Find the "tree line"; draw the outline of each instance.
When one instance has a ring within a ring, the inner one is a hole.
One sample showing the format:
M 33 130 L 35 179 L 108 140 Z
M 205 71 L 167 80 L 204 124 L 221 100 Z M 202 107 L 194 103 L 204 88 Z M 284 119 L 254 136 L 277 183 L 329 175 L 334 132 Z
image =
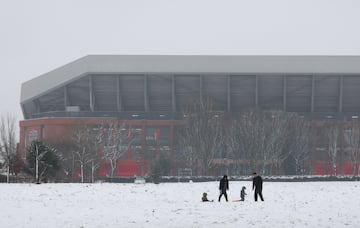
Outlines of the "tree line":
M 324 148 L 327 152 L 327 160 L 332 169 L 332 174 L 337 175 L 337 164 L 339 157 L 340 144 L 341 140 L 345 151 L 346 158 L 352 162 L 353 174 L 358 176 L 360 141 L 359 137 L 360 125 L 356 122 L 347 123 L 334 121 L 323 121 L 323 126 L 315 126 L 311 121 L 296 113 L 286 112 L 279 110 L 265 110 L 254 108 L 244 109 L 238 112 L 227 113 L 214 111 L 212 103 L 207 99 L 197 101 L 184 113 L 184 125 L 178 128 L 177 134 L 178 142 L 177 146 L 186 157 L 186 165 L 192 169 L 198 175 L 207 175 L 219 172 L 219 166 L 226 166 L 232 170 L 225 170 L 236 175 L 247 175 L 255 170 L 266 175 L 290 174 L 303 175 L 312 173 L 310 152 L 316 147 L 317 141 L 325 142 Z
M 246 175 L 254 171 L 267 175 L 274 175 L 288 173 L 300 175 L 311 174 L 311 151 L 319 142 L 325 151 L 327 161 L 334 175 L 339 174 L 338 163 L 340 150 L 345 150 L 345 159 L 350 160 L 354 175 L 359 175 L 360 153 L 360 125 L 356 122 L 345 122 L 328 121 L 322 126 L 316 126 L 299 114 L 275 110 L 264 110 L 253 108 L 245 109 L 241 111 L 229 113 L 214 111 L 211 101 L 203 99 L 195 102 L 183 112 L 184 118 L 181 125 L 175 128 L 174 152 L 178 155 L 173 158 L 168 154 L 163 152 L 155 156 L 148 157 L 151 161 L 151 174 L 155 180 L 163 175 L 176 174 L 173 163 L 177 162 L 182 167 L 190 168 L 193 175 L 220 175 L 221 171 L 235 175 Z M 81 182 L 94 182 L 98 176 L 100 165 L 106 163 L 109 169 L 108 177 L 114 177 L 117 169 L 118 161 L 125 157 L 128 150 L 133 144 L 135 138 L 130 126 L 121 121 L 110 122 L 97 125 L 78 124 L 70 132 L 70 139 L 60 139 L 50 142 L 36 140 L 30 143 L 26 149 L 26 158 L 25 162 L 17 153 L 16 120 L 13 115 L 1 116 L 0 123 L 0 163 L 2 171 L 6 174 L 6 179 L 8 183 L 11 177 L 23 171 L 33 176 L 35 181 L 39 182 L 53 178 L 72 181 L 77 180 Z

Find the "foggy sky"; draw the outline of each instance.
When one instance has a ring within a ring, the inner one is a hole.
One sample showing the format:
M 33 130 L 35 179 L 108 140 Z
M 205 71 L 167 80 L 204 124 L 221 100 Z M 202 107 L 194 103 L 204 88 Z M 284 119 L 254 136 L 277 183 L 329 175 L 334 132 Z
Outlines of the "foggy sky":
M 217 0 L 104 0 L 52 0 L 0 0 L 0 70 L 1 74 L 0 93 L 0 114 L 13 113 L 20 120 L 24 119 L 20 107 L 20 89 L 21 83 L 89 54 L 167 54 L 252 55 L 360 55 L 360 0 Z

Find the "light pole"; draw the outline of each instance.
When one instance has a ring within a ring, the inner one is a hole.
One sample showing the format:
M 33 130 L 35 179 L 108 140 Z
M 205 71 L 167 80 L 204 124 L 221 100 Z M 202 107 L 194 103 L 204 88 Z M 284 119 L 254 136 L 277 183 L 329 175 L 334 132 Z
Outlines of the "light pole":
M 35 162 L 36 162 L 35 166 L 35 170 L 36 182 L 37 184 L 41 183 L 39 181 L 39 156 L 38 145 L 35 144 L 36 154 Z

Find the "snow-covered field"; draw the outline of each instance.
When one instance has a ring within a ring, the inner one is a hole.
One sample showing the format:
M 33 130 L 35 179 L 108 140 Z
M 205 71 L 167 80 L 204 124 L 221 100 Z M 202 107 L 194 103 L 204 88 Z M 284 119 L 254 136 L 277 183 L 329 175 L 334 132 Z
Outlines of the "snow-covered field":
M 0 227 L 52 228 L 57 227 L 66 228 L 75 227 L 79 228 L 102 227 L 204 227 L 269 227 L 273 228 L 284 227 L 336 227 L 360 227 L 360 182 L 295 182 L 291 183 L 279 182 L 264 182 L 263 194 L 266 202 L 254 202 L 251 187 L 251 182 L 230 181 L 229 203 L 223 197 L 221 203 L 217 202 L 218 192 L 218 182 L 193 183 L 129 184 L 112 183 L 84 184 L 0 184 L 0 201 L 1 205 L 0 220 Z M 240 190 L 243 185 L 247 187 L 247 197 L 245 202 L 231 202 L 239 198 Z M 215 199 L 213 203 L 201 203 L 202 192 L 208 192 L 208 199 Z

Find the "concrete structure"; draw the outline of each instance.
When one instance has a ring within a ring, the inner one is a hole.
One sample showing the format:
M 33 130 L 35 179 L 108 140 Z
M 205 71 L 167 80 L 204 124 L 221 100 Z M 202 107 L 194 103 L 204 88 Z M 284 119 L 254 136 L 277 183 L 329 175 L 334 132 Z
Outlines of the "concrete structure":
M 162 132 L 157 136 L 162 150 L 169 150 L 173 155 L 173 128 L 182 117 L 182 109 L 192 103 L 194 97 L 207 97 L 212 101 L 215 109 L 221 111 L 237 111 L 247 107 L 260 107 L 266 109 L 280 109 L 285 111 L 302 113 L 312 119 L 320 120 L 327 119 L 337 119 L 343 121 L 355 120 L 360 117 L 360 56 L 177 56 L 89 55 L 21 84 L 21 105 L 25 120 L 20 122 L 20 151 L 24 153 L 25 148 L 32 139 L 37 138 L 51 139 L 61 137 L 64 133 L 65 126 L 81 121 L 99 122 L 112 118 L 119 120 L 126 120 L 142 132 L 136 148 L 145 154 L 146 140 L 154 136 L 154 132 Z

